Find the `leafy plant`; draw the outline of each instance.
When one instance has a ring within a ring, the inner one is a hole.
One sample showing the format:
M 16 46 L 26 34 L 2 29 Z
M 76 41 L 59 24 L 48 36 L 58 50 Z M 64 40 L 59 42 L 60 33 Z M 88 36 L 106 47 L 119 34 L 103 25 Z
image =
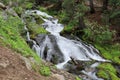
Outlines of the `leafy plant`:
M 23 11 L 22 7 L 14 7 L 14 11 L 15 10 L 17 14 L 22 14 Z
M 82 80 L 80 78 L 76 76 L 76 80 Z
M 50 68 L 46 66 L 41 66 L 40 71 L 39 69 L 40 74 L 44 75 L 45 76 L 49 76 L 51 73 Z
M 31 9 L 33 7 L 33 3 L 29 2 L 26 2 L 25 5 L 26 10 L 27 9 Z
M 83 37 L 83 39 L 89 40 L 97 43 L 110 43 L 108 42 L 112 41 L 112 37 L 115 32 L 114 31 L 110 31 L 108 26 L 104 26 L 100 25 L 95 22 L 91 23 L 90 22 L 86 22 L 86 24 L 87 28 L 84 30 L 85 34 Z

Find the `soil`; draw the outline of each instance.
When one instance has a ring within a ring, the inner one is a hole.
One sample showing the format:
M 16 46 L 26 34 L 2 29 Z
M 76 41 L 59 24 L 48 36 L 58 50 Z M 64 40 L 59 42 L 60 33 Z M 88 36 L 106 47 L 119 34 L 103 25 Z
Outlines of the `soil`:
M 21 53 L 17 53 L 14 51 L 12 51 L 12 49 L 6 47 L 0 46 L 0 80 L 75 80 L 75 76 L 67 72 L 62 70 L 58 70 L 58 69 L 52 67 L 53 65 L 53 64 L 49 62 L 43 61 L 44 65 L 50 66 L 51 70 L 51 75 L 46 77 L 47 76 L 43 76 L 33 70 L 28 68 L 26 65 L 27 64 L 24 59 L 21 59 L 24 57 L 19 54 Z M 36 68 L 37 70 L 37 67 Z
M 21 56 L 22 55 L 18 54 L 10 49 L 3 47 L 0 46 L 0 80 L 59 80 L 54 77 L 50 76 L 51 77 L 47 77 L 40 75 L 41 74 L 35 72 L 32 70 L 28 70 L 26 66 L 25 65 L 25 60 L 24 62 L 21 58 Z

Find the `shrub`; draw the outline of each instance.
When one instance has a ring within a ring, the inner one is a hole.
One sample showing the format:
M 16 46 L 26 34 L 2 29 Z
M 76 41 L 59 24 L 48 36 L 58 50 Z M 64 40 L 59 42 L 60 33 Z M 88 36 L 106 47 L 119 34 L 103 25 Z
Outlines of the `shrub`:
M 83 39 L 92 41 L 98 43 L 110 43 L 108 42 L 112 41 L 112 37 L 115 32 L 114 31 L 110 31 L 108 26 L 102 26 L 96 23 L 97 22 L 89 23 L 91 22 L 86 22 L 86 24 L 87 28 L 85 29 L 84 30 L 85 36 L 84 34 Z

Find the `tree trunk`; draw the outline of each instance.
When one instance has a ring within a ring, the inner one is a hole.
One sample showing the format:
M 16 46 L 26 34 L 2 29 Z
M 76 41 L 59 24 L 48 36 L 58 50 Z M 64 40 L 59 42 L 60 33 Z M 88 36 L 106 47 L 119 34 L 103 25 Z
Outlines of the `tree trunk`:
M 84 20 L 83 16 L 80 16 L 79 19 L 79 29 L 82 30 L 85 28 L 86 28 L 84 21 Z
M 62 0 L 60 0 L 56 3 L 55 4 L 53 7 L 53 10 L 60 11 L 62 8 Z
M 35 0 L 36 5 L 41 5 L 43 2 L 43 0 Z
M 90 11 L 91 15 L 93 13 L 95 13 L 94 4 L 93 5 L 93 0 L 89 0 L 90 6 Z
M 103 4 L 102 11 L 104 11 L 108 9 L 107 7 L 108 5 L 108 1 L 110 0 L 103 0 Z

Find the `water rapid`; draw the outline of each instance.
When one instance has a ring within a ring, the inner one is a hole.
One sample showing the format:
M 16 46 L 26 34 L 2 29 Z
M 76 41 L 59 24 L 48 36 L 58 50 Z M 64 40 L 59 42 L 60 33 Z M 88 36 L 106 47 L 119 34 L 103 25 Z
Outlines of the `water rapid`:
M 41 25 L 49 32 L 51 33 L 47 35 L 43 34 L 39 34 L 36 38 L 36 42 L 30 39 L 29 34 L 29 32 L 27 32 L 27 40 L 32 41 L 33 43 L 32 49 L 34 49 L 41 58 L 54 63 L 55 65 L 56 63 L 57 68 L 61 69 L 65 69 L 66 64 L 73 59 L 75 60 L 84 61 L 98 61 L 98 62 L 91 65 L 90 64 L 90 68 L 92 68 L 92 71 L 88 72 L 88 70 L 82 70 L 81 72 L 90 77 L 91 77 L 91 80 L 102 80 L 104 79 L 97 78 L 96 73 L 95 68 L 99 63 L 100 62 L 104 62 L 109 60 L 106 60 L 99 55 L 100 54 L 98 50 L 92 46 L 93 45 L 83 43 L 81 40 L 77 41 L 76 40 L 68 39 L 60 35 L 60 33 L 64 28 L 64 26 L 62 24 L 58 23 L 58 19 L 56 19 L 53 17 L 43 12 L 36 10 L 29 10 L 25 12 L 25 14 L 30 15 L 37 15 L 45 22 Z M 83 79 L 86 80 L 88 79 Z

